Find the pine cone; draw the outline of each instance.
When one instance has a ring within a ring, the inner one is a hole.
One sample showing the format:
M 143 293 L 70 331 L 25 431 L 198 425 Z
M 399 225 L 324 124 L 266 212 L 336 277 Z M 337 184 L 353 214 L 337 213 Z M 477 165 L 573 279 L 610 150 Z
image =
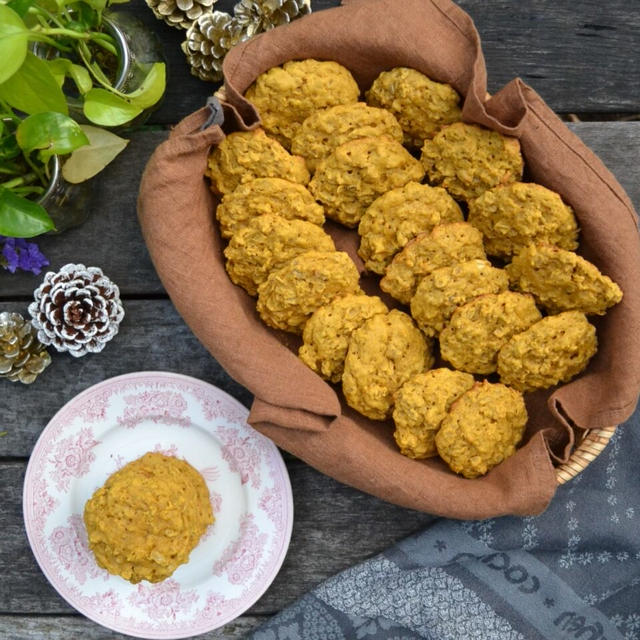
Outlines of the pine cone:
M 100 352 L 108 341 L 117 334 L 121 320 L 124 316 L 124 310 L 120 300 L 118 287 L 96 267 L 86 267 L 81 264 L 67 264 L 56 273 L 50 271 L 46 274 L 43 282 L 34 293 L 35 301 L 30 304 L 28 309 L 39 340 L 44 344 L 53 345 L 55 349 L 62 352 L 67 351 L 74 357 Z
M 234 14 L 238 22 L 249 37 L 287 23 L 300 16 L 311 12 L 310 0 L 241 0 L 234 6 Z
M 204 80 L 217 81 L 222 78 L 222 64 L 224 57 L 230 48 L 237 43 L 247 38 L 235 18 L 224 12 L 215 11 L 199 17 L 187 31 L 186 40 L 181 46 L 191 67 L 191 73 Z
M 145 0 L 147 5 L 150 7 L 156 18 L 163 20 L 170 26 L 183 29 L 187 29 L 202 15 L 211 11 L 212 7 L 218 0 Z
M 32 383 L 36 378 L 51 362 L 50 356 L 46 349 L 36 338 L 36 329 L 18 313 L 1 312 L 0 317 L 0 377 L 6 378 L 12 382 Z

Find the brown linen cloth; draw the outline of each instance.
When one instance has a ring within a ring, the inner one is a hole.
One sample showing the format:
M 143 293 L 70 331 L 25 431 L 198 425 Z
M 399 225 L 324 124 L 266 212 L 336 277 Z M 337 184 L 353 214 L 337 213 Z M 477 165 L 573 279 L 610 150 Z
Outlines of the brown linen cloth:
M 415 461 L 400 455 L 393 441 L 391 422 L 372 422 L 348 408 L 337 388 L 329 385 L 296 358 L 299 338 L 270 330 L 257 317 L 254 300 L 231 283 L 224 270 L 223 245 L 214 221 L 215 201 L 203 176 L 210 147 L 225 137 L 219 126 L 199 131 L 207 116 L 205 108 L 183 120 L 152 156 L 141 182 L 139 215 L 144 237 L 159 275 L 178 311 L 200 340 L 233 378 L 255 394 L 249 422 L 279 445 L 334 478 L 396 504 L 448 517 L 482 518 L 506 514 L 525 515 L 542 512 L 557 488 L 552 460 L 566 461 L 574 441 L 572 425 L 588 429 L 621 423 L 634 411 L 640 385 L 640 298 L 636 281 L 640 273 L 640 248 L 636 215 L 626 194 L 603 164 L 553 113 L 534 91 L 516 79 L 486 103 L 486 72 L 478 35 L 470 18 L 449 0 L 351 0 L 341 7 L 319 12 L 261 35 L 231 50 L 225 61 L 225 132 L 259 126 L 258 114 L 241 95 L 262 71 L 291 59 L 313 58 L 336 60 L 351 70 L 363 91 L 381 71 L 397 66 L 411 66 L 437 80 L 451 83 L 465 98 L 463 117 L 521 139 L 529 179 L 560 192 L 576 212 L 581 228 L 581 252 L 623 287 L 624 300 L 597 322 L 600 350 L 582 377 L 552 392 L 528 394 L 529 423 L 524 445 L 509 459 L 481 478 L 470 480 L 452 474 L 440 460 Z M 333 230 L 338 246 L 353 254 L 355 234 Z M 368 292 L 378 291 L 376 282 L 366 277 Z

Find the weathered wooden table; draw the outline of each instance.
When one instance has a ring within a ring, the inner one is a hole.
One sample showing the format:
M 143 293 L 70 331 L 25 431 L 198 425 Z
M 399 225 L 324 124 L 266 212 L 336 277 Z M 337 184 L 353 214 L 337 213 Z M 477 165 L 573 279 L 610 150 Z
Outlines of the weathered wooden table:
M 156 276 L 141 237 L 135 211 L 138 182 L 149 155 L 166 136 L 168 127 L 201 106 L 215 87 L 192 77 L 179 47 L 184 34 L 157 21 L 142 0 L 134 0 L 128 8 L 159 33 L 169 65 L 169 85 L 164 102 L 146 126 L 130 134 L 131 143 L 114 164 L 94 179 L 90 219 L 81 227 L 40 242 L 54 270 L 70 261 L 99 266 L 121 287 L 127 314 L 117 338 L 99 355 L 78 359 L 56 353 L 52 367 L 31 387 L 0 380 L 0 431 L 7 431 L 0 441 L 0 638 L 23 639 L 123 638 L 79 616 L 51 587 L 37 566 L 25 536 L 22 513 L 22 484 L 28 457 L 43 427 L 64 403 L 91 385 L 112 376 L 139 370 L 166 370 L 194 376 L 219 386 L 249 406 L 252 395 L 233 381 L 197 341 L 175 311 Z M 640 203 L 640 14 L 636 1 L 612 0 L 605 5 L 595 0 L 460 0 L 459 4 L 473 17 L 481 36 L 489 74 L 489 91 L 495 91 L 517 75 L 535 88 L 615 174 L 638 208 Z M 368 557 L 432 521 L 432 516 L 395 507 L 338 483 L 285 454 L 293 488 L 296 517 L 289 551 L 282 570 L 264 596 L 244 616 L 203 638 L 238 638 L 325 578 Z M 0 309 L 24 313 L 41 277 L 0 271 Z M 316 11 L 338 4 L 337 0 L 311 0 Z M 216 7 L 229 10 L 231 1 L 221 0 Z

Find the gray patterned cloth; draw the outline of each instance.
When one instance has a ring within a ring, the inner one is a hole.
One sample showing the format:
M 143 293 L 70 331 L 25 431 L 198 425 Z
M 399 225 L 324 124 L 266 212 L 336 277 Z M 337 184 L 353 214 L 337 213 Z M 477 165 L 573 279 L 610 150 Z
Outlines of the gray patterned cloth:
M 618 429 L 606 449 L 579 476 L 560 488 L 546 512 L 536 517 L 507 517 L 478 521 L 459 521 L 438 519 L 425 530 L 398 543 L 381 554 L 330 579 L 252 632 L 252 640 L 407 640 L 417 638 L 440 640 L 568 640 L 640 640 L 640 410 Z

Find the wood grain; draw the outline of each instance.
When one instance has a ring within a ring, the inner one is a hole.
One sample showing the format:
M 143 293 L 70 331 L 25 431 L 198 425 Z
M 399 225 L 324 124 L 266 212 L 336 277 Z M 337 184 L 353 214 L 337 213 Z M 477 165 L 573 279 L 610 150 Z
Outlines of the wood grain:
M 458 5 L 471 16 L 480 35 L 487 66 L 490 92 L 494 93 L 513 78 L 519 76 L 536 89 L 556 112 L 640 113 L 640 74 L 634 71 L 640 64 L 640 13 L 624 0 L 612 0 L 604 6 L 597 0 L 582 0 L 578 3 L 553 0 L 532 0 L 526 3 L 515 0 L 459 0 Z M 149 122 L 171 124 L 203 105 L 207 97 L 220 85 L 202 81 L 190 75 L 186 59 L 180 48 L 186 32 L 168 26 L 155 18 L 142 0 L 133 0 L 129 8 L 159 36 L 164 46 L 169 75 L 167 91 L 163 102 Z M 339 5 L 339 0 L 312 0 L 312 7 L 315 12 Z M 217 10 L 232 12 L 233 0 L 222 0 L 215 5 Z
M 139 181 L 147 161 L 153 151 L 168 135 L 163 131 L 140 131 L 133 134 L 129 145 L 115 163 L 107 167 L 97 180 L 91 182 L 90 218 L 81 227 L 59 234 L 39 238 L 38 242 L 51 263 L 51 268 L 56 270 L 68 262 L 98 265 L 118 284 L 124 296 L 133 297 L 162 295 L 164 290 L 156 275 L 142 239 L 136 215 L 136 203 Z M 599 156 L 616 176 L 638 208 L 640 204 L 640 186 L 637 164 L 627 159 L 640 157 L 640 122 L 585 122 L 568 124 Z M 24 273 L 11 274 L 0 269 L 0 300 L 30 299 L 33 290 L 40 283 L 40 277 Z
M 75 615 L 59 616 L 25 616 L 8 615 L 0 617 L 0 637 L 15 640 L 32 640 L 45 638 L 49 640 L 75 640 L 81 638 L 85 640 L 122 640 L 131 638 L 131 636 L 120 634 L 101 627 L 86 618 Z M 242 638 L 254 628 L 264 621 L 265 617 L 253 616 L 243 616 L 217 630 L 192 637 L 198 640 L 234 640 Z
M 264 595 L 250 610 L 251 615 L 270 615 L 279 610 L 326 578 L 386 548 L 394 542 L 418 530 L 433 520 L 433 516 L 395 506 L 353 489 L 323 475 L 297 459 L 287 456 L 287 465 L 293 489 L 295 518 L 290 547 L 284 563 L 276 579 Z M 22 489 L 26 463 L 21 462 L 0 463 L 0 527 L 3 532 L 3 543 L 0 549 L 0 565 L 3 569 L 3 578 L 0 588 L 0 612 L 27 614 L 60 614 L 73 613 L 73 609 L 59 596 L 41 572 L 30 549 L 23 526 L 22 507 Z

